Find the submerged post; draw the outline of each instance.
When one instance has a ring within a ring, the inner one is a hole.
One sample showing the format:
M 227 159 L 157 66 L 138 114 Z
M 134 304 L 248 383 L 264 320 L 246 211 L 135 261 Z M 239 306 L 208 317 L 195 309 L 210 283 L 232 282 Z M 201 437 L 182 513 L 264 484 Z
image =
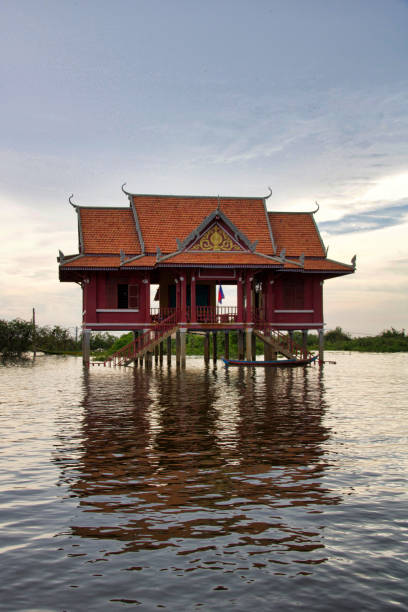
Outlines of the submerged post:
M 188 331 L 184 328 L 182 328 L 181 327 L 179 336 L 180 338 L 180 364 L 183 369 L 186 367 L 186 331 Z
M 227 359 L 229 359 L 229 331 L 225 331 L 224 336 L 224 357 Z
M 147 369 L 151 369 L 152 365 L 152 352 L 148 350 L 148 351 L 145 352 L 145 368 Z M 150 329 L 144 329 L 144 334 L 150 333 Z M 149 336 L 149 342 L 151 339 L 149 334 Z
M 166 349 L 167 357 L 167 361 L 168 365 L 171 365 L 172 347 L 172 341 L 171 336 L 168 336 L 167 339 L 167 345 Z
M 270 361 L 274 360 L 273 353 L 273 349 L 269 342 L 264 342 L 264 357 L 265 361 Z M 269 338 L 270 336 L 270 332 L 266 331 L 265 332 L 265 338 Z
M 252 338 L 253 332 L 251 327 L 247 327 L 246 330 L 246 359 L 247 361 L 251 361 L 252 355 Z
M 251 346 L 251 355 L 252 361 L 255 361 L 256 359 L 256 337 L 254 333 L 252 333 Z
M 239 360 L 243 360 L 245 355 L 245 351 L 244 346 L 245 342 L 244 341 L 244 331 L 242 330 L 238 330 L 237 332 L 238 336 L 237 341 L 238 347 L 237 345 L 238 351 L 238 358 Z
M 217 360 L 217 332 L 215 331 L 214 330 L 212 335 L 213 341 L 213 358 L 214 364 Z
M 137 345 L 137 341 L 139 333 L 138 331 L 134 330 L 133 331 L 133 338 L 135 343 L 135 347 Z M 132 361 L 134 361 L 134 366 L 137 367 L 138 367 L 138 359 L 136 358 Z
M 181 342 L 180 335 L 180 331 L 179 328 L 176 332 L 176 364 L 179 368 L 180 365 L 181 355 L 181 349 L 180 340 Z
M 302 330 L 302 346 L 303 358 L 306 358 L 307 352 L 307 344 L 308 334 L 308 330 Z
M 319 363 L 323 363 L 324 361 L 324 331 L 323 329 L 319 329 Z
M 293 353 L 294 348 L 293 337 L 294 339 L 294 334 L 293 330 L 290 330 L 288 331 L 289 339 L 290 352 Z
M 89 366 L 90 360 L 90 344 L 91 330 L 85 329 L 83 329 L 82 334 L 82 358 L 83 364 Z
M 210 339 L 209 338 L 209 332 L 205 332 L 204 341 L 204 359 L 206 363 L 208 362 L 210 357 L 209 350 Z

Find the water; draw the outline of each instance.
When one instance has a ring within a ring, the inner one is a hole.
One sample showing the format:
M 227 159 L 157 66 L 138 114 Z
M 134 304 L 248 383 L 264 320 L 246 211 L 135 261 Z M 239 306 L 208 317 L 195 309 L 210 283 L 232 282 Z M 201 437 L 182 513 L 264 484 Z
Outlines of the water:
M 338 364 L 292 370 L 226 369 L 220 364 L 206 369 L 200 359 L 188 359 L 186 372 L 157 368 L 148 374 L 144 370 L 96 368 L 84 372 L 79 358 L 39 357 L 33 364 L 0 368 L 1 470 L 0 500 L 1 548 L 0 610 L 43 611 L 122 610 L 137 607 L 143 610 L 247 610 L 256 606 L 257 610 L 408 610 L 407 496 L 407 393 L 408 355 L 336 354 L 327 355 Z

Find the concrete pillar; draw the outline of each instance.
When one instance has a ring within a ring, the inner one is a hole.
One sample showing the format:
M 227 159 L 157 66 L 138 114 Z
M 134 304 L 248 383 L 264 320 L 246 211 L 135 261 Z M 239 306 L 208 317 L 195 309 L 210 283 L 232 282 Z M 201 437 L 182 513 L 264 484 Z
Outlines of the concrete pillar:
M 248 327 L 247 329 L 246 327 L 246 360 L 251 362 L 252 358 L 252 339 L 253 333 L 252 328 Z
M 180 348 L 180 364 L 183 369 L 186 367 L 186 331 L 188 330 L 182 328 L 179 333 L 180 341 L 179 340 Z
M 307 344 L 308 330 L 302 330 L 302 350 L 304 358 L 306 357 L 307 351 Z
M 204 341 L 204 358 L 205 362 L 208 362 L 210 357 L 210 352 L 209 348 L 210 342 L 209 332 L 205 332 Z
M 82 360 L 84 365 L 89 366 L 90 362 L 90 344 L 91 330 L 84 329 L 82 332 Z
M 212 334 L 213 342 L 213 358 L 214 364 L 217 360 L 217 332 L 215 331 L 214 330 Z
M 172 348 L 172 341 L 171 336 L 168 336 L 167 339 L 167 345 L 166 349 L 167 357 L 167 362 L 169 366 L 171 364 Z
M 244 331 L 242 330 L 238 330 L 237 334 L 238 334 L 237 342 L 238 354 L 238 358 L 239 360 L 243 360 L 245 356 L 245 352 L 244 345 L 245 344 L 244 339 Z
M 319 335 L 319 363 L 323 363 L 324 361 L 324 330 L 320 328 L 318 333 Z
M 230 348 L 229 347 L 229 331 L 225 331 L 224 336 L 224 357 L 227 359 L 229 359 Z

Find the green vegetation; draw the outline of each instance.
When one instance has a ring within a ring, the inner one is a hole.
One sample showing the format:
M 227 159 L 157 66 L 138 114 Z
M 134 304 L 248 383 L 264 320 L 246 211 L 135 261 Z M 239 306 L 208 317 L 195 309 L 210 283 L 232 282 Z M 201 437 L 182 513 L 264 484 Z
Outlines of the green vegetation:
M 76 340 L 68 329 L 57 326 L 52 327 L 48 326 L 34 328 L 31 322 L 26 321 L 19 319 L 15 319 L 11 321 L 0 320 L 0 352 L 3 361 L 22 357 L 27 352 L 34 350 L 52 354 L 68 354 L 81 355 L 81 336 Z M 102 350 L 112 347 L 116 337 L 106 332 L 93 334 L 91 338 L 91 350 Z
M 325 334 L 325 350 L 359 351 L 360 352 L 408 352 L 408 336 L 404 330 L 399 331 L 393 328 L 384 331 L 380 334 L 376 336 L 367 336 L 352 338 L 351 335 L 343 331 L 339 326 L 334 329 L 329 331 Z M 308 350 L 318 349 L 318 336 L 311 333 L 308 337 Z M 301 342 L 300 334 L 295 334 L 297 342 Z
M 0 353 L 3 360 L 19 358 L 25 353 L 34 349 L 51 354 L 81 354 L 81 335 L 76 340 L 68 329 L 57 326 L 36 327 L 35 332 L 32 323 L 18 319 L 10 321 L 0 320 Z M 325 333 L 325 350 L 334 350 L 369 352 L 408 352 L 408 336 L 404 330 L 399 331 L 393 328 L 384 331 L 379 335 L 354 338 L 339 327 Z M 134 335 L 130 332 L 118 337 L 108 333 L 104 332 L 91 334 L 91 350 L 95 359 L 104 360 L 123 346 L 132 341 Z M 204 334 L 187 334 L 186 351 L 188 355 L 204 355 Z M 230 332 L 230 357 L 237 357 L 237 332 Z M 308 334 L 308 350 L 318 350 L 318 336 L 314 334 Z M 219 356 L 224 354 L 224 333 L 217 333 L 217 352 Z M 263 343 L 257 338 L 256 343 L 256 354 L 263 354 Z M 294 338 L 295 344 L 302 345 L 302 334 L 295 331 Z M 175 340 L 172 340 L 172 353 L 175 354 Z

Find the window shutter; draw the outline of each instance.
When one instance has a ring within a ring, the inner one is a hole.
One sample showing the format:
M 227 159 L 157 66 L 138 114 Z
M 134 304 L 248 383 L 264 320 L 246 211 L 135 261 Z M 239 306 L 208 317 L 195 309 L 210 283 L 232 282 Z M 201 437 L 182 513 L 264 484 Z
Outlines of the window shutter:
M 131 308 L 139 308 L 139 285 L 135 284 L 133 285 L 129 285 L 128 290 L 128 307 Z
M 116 283 L 111 279 L 107 279 L 105 291 L 106 291 L 105 296 L 105 308 L 117 308 L 117 288 Z
M 285 283 L 284 290 L 284 307 L 291 309 L 304 309 L 304 284 L 303 279 L 287 279 Z

